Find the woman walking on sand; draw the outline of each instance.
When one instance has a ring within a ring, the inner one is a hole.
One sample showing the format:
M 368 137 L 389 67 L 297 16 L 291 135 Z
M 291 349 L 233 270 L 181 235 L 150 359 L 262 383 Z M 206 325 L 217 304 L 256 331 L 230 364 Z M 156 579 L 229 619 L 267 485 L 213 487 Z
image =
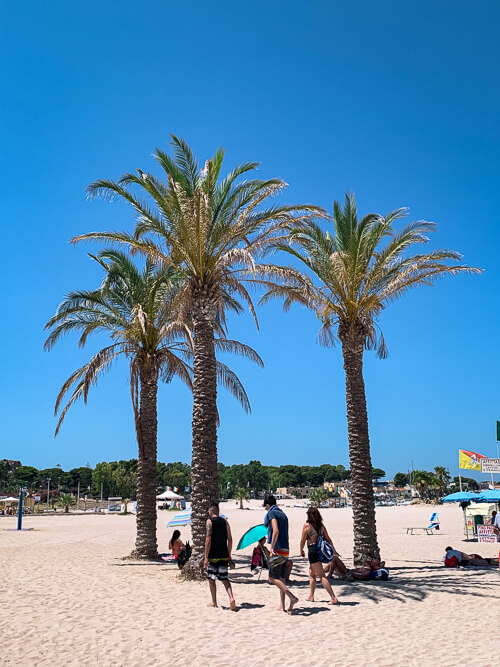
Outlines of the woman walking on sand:
M 340 604 L 334 593 L 332 588 L 325 574 L 323 565 L 319 560 L 317 542 L 320 536 L 332 544 L 331 540 L 325 527 L 320 513 L 317 508 L 312 507 L 307 510 L 307 521 L 303 527 L 300 545 L 300 552 L 302 557 L 305 557 L 304 548 L 306 541 L 308 545 L 309 574 L 310 588 L 310 594 L 307 600 L 313 602 L 316 585 L 316 576 L 320 579 L 323 586 L 330 596 L 330 600 L 328 604 L 333 605 Z

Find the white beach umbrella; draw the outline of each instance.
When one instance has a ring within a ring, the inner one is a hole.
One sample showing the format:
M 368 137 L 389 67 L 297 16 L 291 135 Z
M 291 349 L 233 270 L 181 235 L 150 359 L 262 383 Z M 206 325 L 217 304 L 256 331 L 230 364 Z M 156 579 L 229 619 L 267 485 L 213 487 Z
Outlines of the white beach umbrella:
M 163 493 L 157 496 L 156 495 L 156 500 L 168 500 L 183 499 L 183 496 L 179 495 L 174 492 L 170 490 L 168 490 Z

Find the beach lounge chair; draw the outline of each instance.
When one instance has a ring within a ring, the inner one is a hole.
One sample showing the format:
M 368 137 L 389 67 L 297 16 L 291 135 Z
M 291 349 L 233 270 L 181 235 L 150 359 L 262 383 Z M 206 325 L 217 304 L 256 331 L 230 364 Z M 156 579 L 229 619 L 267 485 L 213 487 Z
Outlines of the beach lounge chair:
M 413 530 L 414 531 L 425 531 L 427 535 L 432 535 L 435 531 L 440 529 L 440 525 L 437 511 L 431 514 L 429 521 L 429 525 L 426 527 L 406 527 L 406 533 L 414 534 Z

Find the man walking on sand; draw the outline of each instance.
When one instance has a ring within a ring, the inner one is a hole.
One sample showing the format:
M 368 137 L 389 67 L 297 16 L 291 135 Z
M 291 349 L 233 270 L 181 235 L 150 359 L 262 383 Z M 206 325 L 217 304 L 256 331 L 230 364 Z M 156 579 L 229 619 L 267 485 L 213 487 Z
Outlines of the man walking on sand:
M 271 556 L 269 566 L 269 582 L 277 586 L 280 592 L 280 602 L 279 611 L 285 611 L 285 598 L 288 597 L 290 602 L 287 611 L 291 615 L 294 605 L 298 602 L 298 598 L 291 593 L 287 587 L 285 581 L 287 574 L 289 559 L 288 519 L 285 513 L 277 506 L 275 496 L 269 495 L 265 499 L 263 504 L 267 511 L 264 523 L 268 530 L 268 542 L 270 545 Z M 278 563 L 273 566 L 273 559 L 277 559 Z
M 232 543 L 232 537 L 230 527 L 226 519 L 219 516 L 219 505 L 216 503 L 212 503 L 209 508 L 209 517 L 206 524 L 206 533 L 204 566 L 207 570 L 212 601 L 208 606 L 211 607 L 217 607 L 217 602 L 216 579 L 222 582 L 229 596 L 230 609 L 236 611 L 236 605 L 228 575 L 228 563 L 231 559 Z

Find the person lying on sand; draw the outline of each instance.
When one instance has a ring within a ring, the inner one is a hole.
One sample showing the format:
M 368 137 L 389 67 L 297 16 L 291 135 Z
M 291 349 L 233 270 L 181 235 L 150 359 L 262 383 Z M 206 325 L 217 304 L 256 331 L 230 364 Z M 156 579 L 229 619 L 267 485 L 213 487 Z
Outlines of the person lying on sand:
M 349 575 L 350 573 L 355 580 L 366 580 L 380 578 L 385 580 L 389 578 L 389 572 L 385 565 L 385 561 L 378 559 L 373 559 L 368 566 L 353 569 L 349 570 Z
M 479 567 L 488 566 L 498 566 L 499 562 L 497 558 L 484 558 L 478 554 L 469 554 L 454 549 L 449 545 L 445 550 L 444 563 L 446 567 L 471 566 Z

